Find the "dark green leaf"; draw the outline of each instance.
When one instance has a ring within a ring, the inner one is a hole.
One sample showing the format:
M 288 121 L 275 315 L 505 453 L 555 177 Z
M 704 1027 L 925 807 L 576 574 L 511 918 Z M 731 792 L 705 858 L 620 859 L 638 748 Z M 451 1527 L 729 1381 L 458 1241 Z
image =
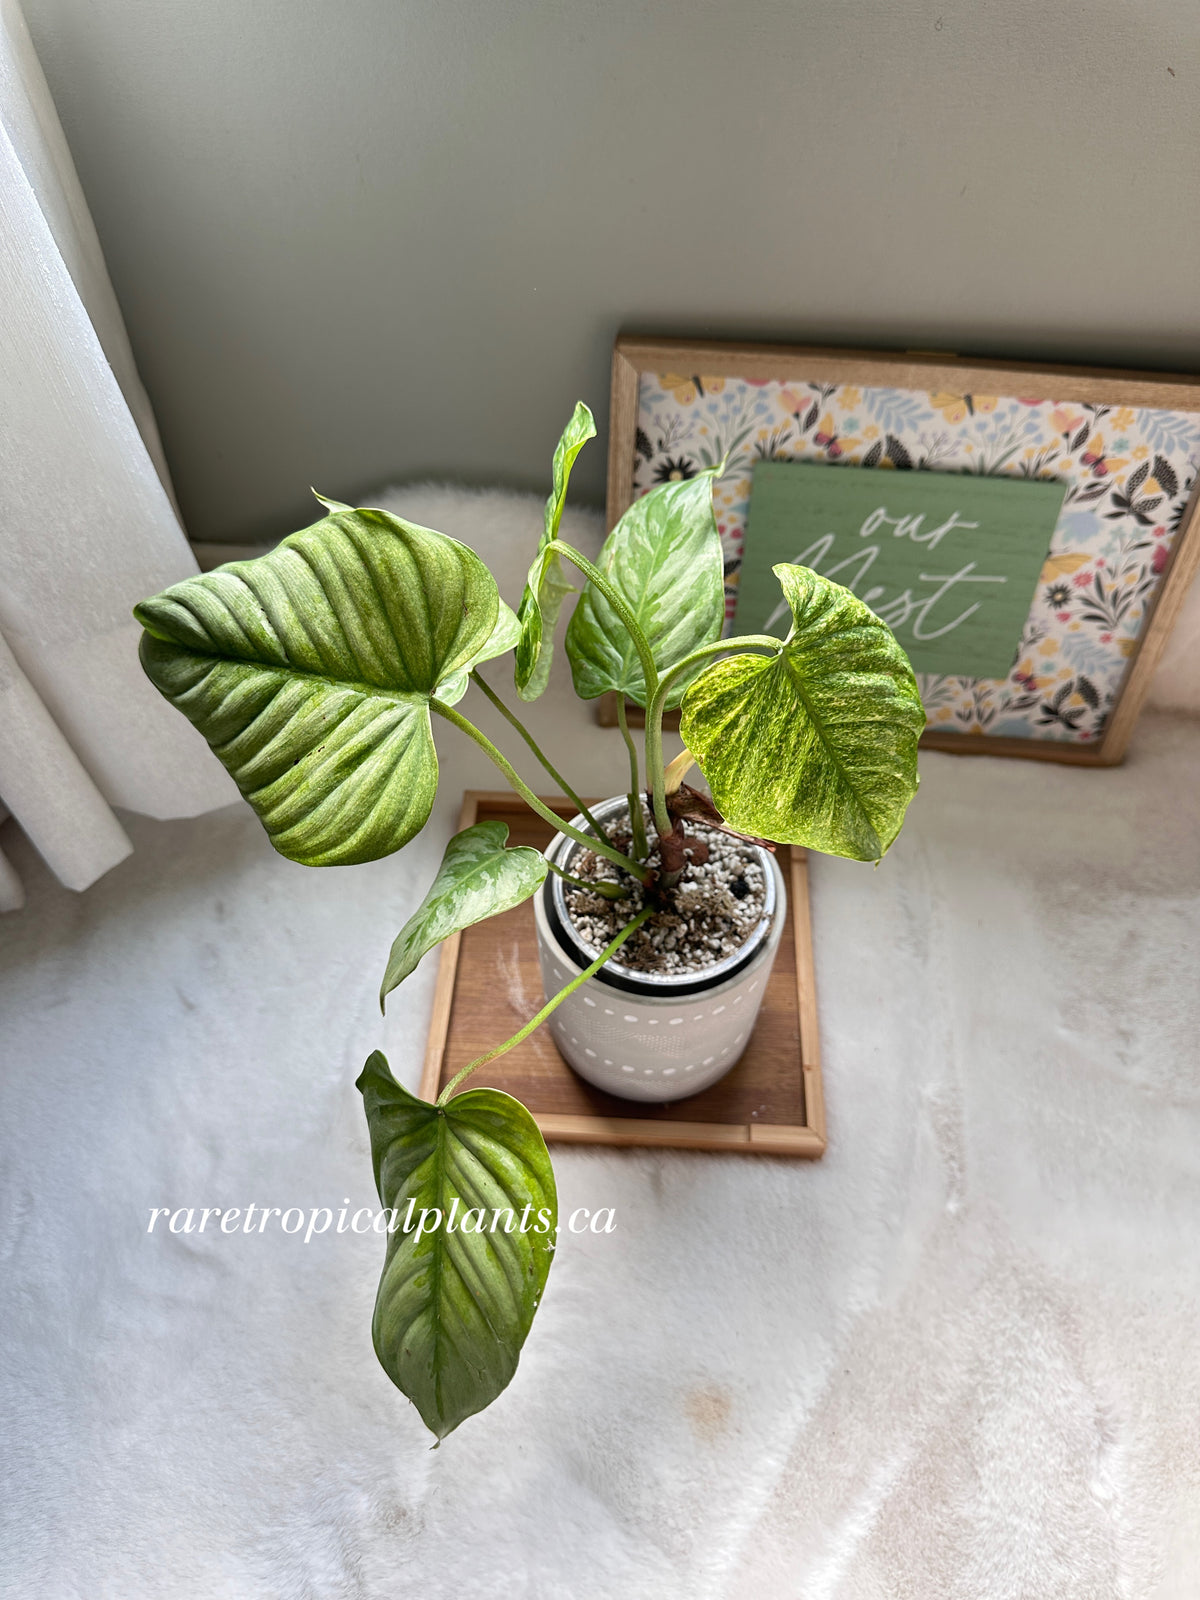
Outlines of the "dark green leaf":
M 373 1346 L 388 1376 L 417 1407 L 427 1427 L 440 1439 L 496 1398 L 511 1380 L 545 1285 L 553 1255 L 557 1225 L 556 1186 L 545 1142 L 528 1111 L 514 1098 L 491 1088 L 466 1091 L 439 1108 L 411 1095 L 394 1081 L 382 1054 L 374 1052 L 359 1079 L 369 1128 L 377 1189 L 383 1206 L 396 1211 L 399 1225 L 389 1236 L 373 1321 Z
M 267 554 L 187 579 L 135 608 L 144 629 L 141 660 L 154 685 L 201 731 L 258 813 L 277 851 L 307 865 L 371 861 L 402 846 L 425 825 L 436 792 L 438 768 L 427 706 L 434 689 L 479 659 L 497 630 L 499 599 L 493 578 L 476 555 L 458 542 L 378 510 L 336 511 Z
M 563 572 L 559 555 L 546 549 L 558 535 L 564 508 L 571 469 L 582 447 L 596 432 L 591 411 L 580 401 L 555 450 L 553 462 L 553 489 L 546 503 L 544 526 L 537 555 L 531 567 L 518 611 L 520 634 L 516 647 L 515 680 L 519 696 L 528 702 L 538 698 L 547 685 L 552 658 L 554 632 L 564 599 L 576 589 Z
M 452 934 L 526 901 L 544 881 L 548 868 L 540 851 L 526 846 L 506 848 L 508 825 L 495 820 L 470 826 L 451 838 L 434 881 L 424 900 L 393 943 L 380 993 L 380 1002 L 410 974 L 428 951 Z
M 911 666 L 891 631 L 852 592 L 802 567 L 781 564 L 774 567 L 793 615 L 792 631 L 777 657 L 738 655 L 711 666 L 693 683 L 683 702 L 680 734 L 710 783 L 715 803 L 731 827 L 760 837 L 866 861 L 881 857 L 896 837 L 917 784 L 917 743 L 926 719 Z
M 723 554 L 711 504 L 715 468 L 690 479 L 666 484 L 633 502 L 609 535 L 596 564 L 634 612 L 660 673 L 701 645 L 717 640 L 724 620 Z M 565 641 L 577 694 L 588 700 L 612 689 L 644 707 L 647 690 L 639 656 L 624 623 L 592 583 L 588 583 L 571 619 Z M 682 674 L 671 686 L 667 708 L 678 705 L 693 674 Z

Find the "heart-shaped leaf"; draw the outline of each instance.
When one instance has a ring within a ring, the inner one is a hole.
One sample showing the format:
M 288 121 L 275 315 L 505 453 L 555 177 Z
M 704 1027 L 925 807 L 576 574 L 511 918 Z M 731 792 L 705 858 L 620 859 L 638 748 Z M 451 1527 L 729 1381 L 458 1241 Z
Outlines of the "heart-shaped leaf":
M 421 904 L 393 943 L 380 993 L 381 1008 L 387 995 L 414 970 L 426 952 L 454 933 L 524 902 L 539 888 L 549 870 L 541 852 L 528 846 L 506 848 L 509 828 L 501 821 L 480 822 L 456 834 L 449 842 L 433 884 Z
M 141 662 L 156 687 L 195 724 L 230 772 L 281 854 L 310 866 L 370 861 L 400 848 L 425 825 L 436 792 L 438 769 L 428 705 L 435 688 L 481 657 L 496 633 L 500 600 L 489 570 L 467 546 L 379 510 L 337 510 L 259 559 L 236 562 L 177 584 L 134 609 L 144 628 Z
M 917 744 L 926 719 L 909 660 L 888 627 L 850 591 L 803 567 L 781 564 L 774 567 L 793 615 L 792 629 L 778 656 L 733 656 L 710 667 L 692 684 L 683 701 L 680 733 L 710 783 L 714 800 L 729 825 L 748 834 L 862 860 L 881 858 L 899 832 L 907 805 L 917 789 Z
M 667 483 L 634 502 L 611 531 L 596 564 L 634 612 L 660 673 L 699 647 L 720 637 L 724 616 L 723 560 L 712 504 L 712 489 L 716 468 L 688 480 Z M 576 691 L 585 700 L 613 690 L 640 705 L 646 705 L 646 687 L 641 662 L 626 625 L 590 581 L 572 615 L 565 641 Z M 681 674 L 671 687 L 666 707 L 678 705 L 694 672 Z
M 559 556 L 546 548 L 556 539 L 562 519 L 571 469 L 583 445 L 597 433 L 591 411 L 583 402 L 579 402 L 555 450 L 553 461 L 553 489 L 546 503 L 544 528 L 517 613 L 521 633 L 516 646 L 515 681 L 519 696 L 528 702 L 537 699 L 547 686 L 552 658 L 554 632 L 564 599 L 576 589 L 563 572 Z
M 368 1121 L 377 1188 L 383 1207 L 394 1209 L 397 1228 L 389 1236 L 373 1321 L 373 1346 L 388 1376 L 417 1407 L 427 1427 L 440 1439 L 496 1398 L 511 1380 L 545 1285 L 553 1255 L 557 1225 L 556 1185 L 544 1140 L 529 1112 L 514 1098 L 491 1088 L 466 1091 L 440 1107 L 419 1100 L 394 1082 L 383 1054 L 374 1052 L 358 1081 Z

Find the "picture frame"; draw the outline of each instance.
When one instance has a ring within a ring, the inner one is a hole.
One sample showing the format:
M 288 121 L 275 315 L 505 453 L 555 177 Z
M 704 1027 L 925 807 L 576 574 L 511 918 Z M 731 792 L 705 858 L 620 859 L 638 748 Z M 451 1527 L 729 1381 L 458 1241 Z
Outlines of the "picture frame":
M 1105 766 L 1121 762 L 1152 676 L 1200 561 L 1200 378 L 1185 375 L 975 359 L 931 351 L 891 352 L 621 335 L 613 352 L 607 497 L 608 528 L 667 468 L 685 475 L 708 464 L 703 453 L 728 452 L 729 464 L 715 497 L 726 553 L 731 615 L 754 459 L 825 460 L 831 469 L 879 462 L 885 438 L 899 459 L 882 463 L 939 471 L 995 472 L 1060 477 L 1068 489 L 1010 680 L 920 679 L 931 721 L 921 741 L 927 748 Z M 615 697 L 599 705 L 598 721 L 616 721 Z M 789 424 L 785 407 L 802 400 Z

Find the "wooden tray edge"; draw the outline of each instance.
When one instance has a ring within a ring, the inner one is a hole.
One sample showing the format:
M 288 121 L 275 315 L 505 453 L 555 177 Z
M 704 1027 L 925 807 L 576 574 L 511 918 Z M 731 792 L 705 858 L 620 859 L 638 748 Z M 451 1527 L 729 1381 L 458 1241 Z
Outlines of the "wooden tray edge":
M 627 1148 L 667 1148 L 777 1155 L 819 1160 L 827 1146 L 823 1086 L 819 1055 L 807 851 L 793 845 L 791 852 L 790 892 L 795 945 L 801 1064 L 806 1122 L 802 1124 L 714 1124 L 584 1116 L 560 1113 L 531 1113 L 547 1141 Z M 427 1103 L 435 1100 L 440 1089 L 441 1066 L 449 1031 L 462 935 L 455 934 L 444 942 L 440 956 L 419 1094 Z M 506 791 L 466 790 L 459 816 L 458 831 L 475 824 L 480 806 L 517 812 L 529 809 L 519 797 Z M 549 807 L 569 817 L 575 808 L 562 797 L 541 797 Z

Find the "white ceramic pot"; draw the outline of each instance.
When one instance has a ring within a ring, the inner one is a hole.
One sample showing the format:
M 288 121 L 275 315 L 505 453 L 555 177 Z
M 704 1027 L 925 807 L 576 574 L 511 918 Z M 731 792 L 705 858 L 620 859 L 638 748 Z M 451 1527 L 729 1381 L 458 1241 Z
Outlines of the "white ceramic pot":
M 687 1097 L 710 1086 L 735 1066 L 750 1038 L 783 930 L 788 905 L 783 875 L 773 855 L 759 846 L 747 846 L 763 866 L 768 901 L 762 923 L 738 952 L 710 970 L 653 978 L 610 963 L 560 1004 L 547 1023 L 559 1052 L 578 1074 L 600 1089 L 629 1100 L 663 1103 Z M 565 915 L 561 879 L 552 873 L 533 900 L 544 991 L 548 999 L 589 965 L 585 951 L 564 931 Z M 545 853 L 569 871 L 571 857 L 581 846 L 559 833 Z M 593 809 L 602 823 L 626 807 L 623 796 Z M 590 833 L 584 818 L 575 817 L 573 826 Z

